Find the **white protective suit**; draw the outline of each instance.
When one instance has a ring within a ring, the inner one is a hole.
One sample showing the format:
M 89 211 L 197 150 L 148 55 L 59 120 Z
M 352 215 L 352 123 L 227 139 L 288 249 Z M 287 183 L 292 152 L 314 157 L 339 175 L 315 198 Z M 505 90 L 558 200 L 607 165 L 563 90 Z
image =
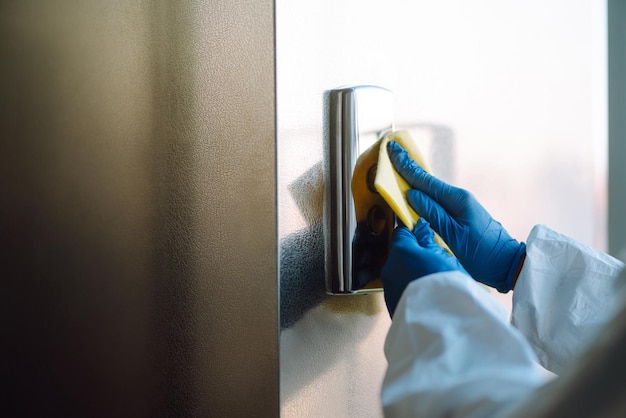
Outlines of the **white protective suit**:
M 485 288 L 462 272 L 446 272 L 429 275 L 414 281 L 406 288 L 398 304 L 385 344 L 388 367 L 382 390 L 382 401 L 385 415 L 391 417 L 506 417 L 532 399 L 534 392 L 550 379 L 537 363 L 557 374 L 567 369 L 578 354 L 592 342 L 594 336 L 618 308 L 619 274 L 625 265 L 618 260 L 557 233 L 544 226 L 535 226 L 528 237 L 525 261 L 514 290 L 511 324 L 505 309 Z

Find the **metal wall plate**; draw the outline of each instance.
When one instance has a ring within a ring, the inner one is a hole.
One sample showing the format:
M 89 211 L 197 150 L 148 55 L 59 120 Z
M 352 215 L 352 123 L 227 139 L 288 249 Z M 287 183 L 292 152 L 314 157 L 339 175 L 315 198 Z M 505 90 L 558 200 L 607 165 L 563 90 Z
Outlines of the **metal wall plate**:
M 384 239 L 380 231 L 358 224 L 352 190 L 353 173 L 360 156 L 369 151 L 382 135 L 393 129 L 393 96 L 389 90 L 374 86 L 354 86 L 327 91 L 325 99 L 326 113 L 325 202 L 325 239 L 326 291 L 331 294 L 357 294 L 383 290 L 380 285 L 371 286 L 370 279 L 378 274 L 374 270 L 364 275 L 361 260 L 370 259 L 371 254 L 382 254 L 375 247 L 380 246 Z M 372 221 L 376 221 L 377 216 L 374 212 Z

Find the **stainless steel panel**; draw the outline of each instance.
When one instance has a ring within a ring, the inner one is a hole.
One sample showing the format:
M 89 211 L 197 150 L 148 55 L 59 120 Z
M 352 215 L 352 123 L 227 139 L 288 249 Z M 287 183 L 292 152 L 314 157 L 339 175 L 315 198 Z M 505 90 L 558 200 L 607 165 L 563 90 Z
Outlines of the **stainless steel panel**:
M 0 219 L 3 337 L 2 351 L 3 399 L 2 416 L 277 416 L 279 412 L 278 385 L 278 285 L 277 280 L 274 19 L 274 1 L 81 1 L 62 0 L 48 3 L 29 1 L 0 3 Z

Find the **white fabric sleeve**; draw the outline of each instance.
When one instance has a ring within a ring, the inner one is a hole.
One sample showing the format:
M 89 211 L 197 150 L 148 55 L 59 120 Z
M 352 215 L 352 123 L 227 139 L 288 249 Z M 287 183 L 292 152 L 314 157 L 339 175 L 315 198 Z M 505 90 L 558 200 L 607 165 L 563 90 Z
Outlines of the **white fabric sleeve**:
M 527 240 L 526 257 L 513 293 L 512 323 L 522 332 L 533 347 L 542 365 L 547 369 L 558 374 L 568 367 L 572 359 L 590 343 L 594 335 L 611 317 L 616 307 L 618 292 L 621 286 L 618 276 L 625 264 L 610 256 L 591 248 L 556 232 L 545 226 L 539 225 L 533 228 Z
M 504 307 L 470 277 L 460 272 L 446 272 L 426 276 L 411 283 L 401 297 L 385 342 L 385 353 L 388 364 L 381 395 L 385 416 L 392 417 L 422 416 L 427 417 L 466 417 L 502 416 L 545 382 L 545 375 L 541 372 L 532 349 L 518 330 L 510 325 L 508 315 Z

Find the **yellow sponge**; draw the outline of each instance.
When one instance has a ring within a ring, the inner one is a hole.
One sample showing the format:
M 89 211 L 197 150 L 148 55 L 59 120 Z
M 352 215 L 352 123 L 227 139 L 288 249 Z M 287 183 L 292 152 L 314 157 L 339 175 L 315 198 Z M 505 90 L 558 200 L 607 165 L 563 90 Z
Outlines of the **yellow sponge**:
M 389 141 L 393 140 L 402 146 L 408 153 L 411 158 L 426 171 L 432 174 L 432 172 L 422 155 L 417 146 L 412 139 L 408 131 L 396 131 L 388 134 L 381 139 L 378 160 L 377 171 L 375 179 L 375 188 L 380 194 L 398 217 L 410 230 L 413 230 L 417 221 L 420 217 L 410 206 L 407 200 L 406 193 L 411 187 L 393 167 L 387 151 L 387 145 Z M 434 239 L 440 246 L 450 252 L 444 241 L 437 234 Z

